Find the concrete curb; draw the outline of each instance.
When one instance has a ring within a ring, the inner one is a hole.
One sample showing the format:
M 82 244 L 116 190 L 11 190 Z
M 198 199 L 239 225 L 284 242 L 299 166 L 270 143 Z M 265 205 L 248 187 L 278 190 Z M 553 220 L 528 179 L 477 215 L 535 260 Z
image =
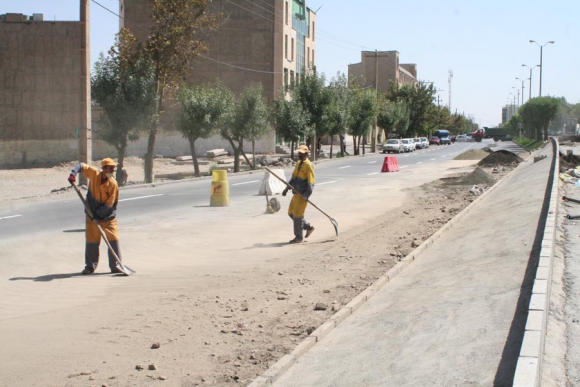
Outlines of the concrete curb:
M 549 309 L 553 257 L 558 205 L 559 185 L 559 149 L 557 141 L 552 138 L 554 154 L 553 178 L 547 218 L 542 241 L 540 255 L 532 292 L 528 308 L 528 313 L 523 340 L 515 372 L 513 386 L 518 387 L 540 386 L 542 361 Z
M 248 387 L 269 387 L 273 385 L 295 362 L 342 321 L 353 313 L 383 287 L 392 280 L 416 259 L 419 258 L 420 253 L 426 249 L 447 230 L 449 229 L 471 210 L 486 196 L 511 177 L 513 173 L 529 160 L 531 159 L 531 154 L 527 159 L 502 179 L 481 195 L 450 220 L 414 250 L 380 277 L 371 285 L 332 316 L 316 330 L 295 348 L 291 355 L 285 355 L 281 359 L 253 381 Z

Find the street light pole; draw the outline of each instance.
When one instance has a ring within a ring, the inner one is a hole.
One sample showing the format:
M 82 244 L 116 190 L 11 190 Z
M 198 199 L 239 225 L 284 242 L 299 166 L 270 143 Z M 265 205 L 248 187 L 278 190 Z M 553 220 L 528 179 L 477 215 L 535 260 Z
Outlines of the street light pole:
M 522 95 L 521 104 L 522 106 L 524 103 L 524 92 L 525 86 L 524 84 L 525 80 L 518 77 L 516 77 L 516 80 L 520 80 L 522 83 L 522 90 L 521 97 Z
M 543 45 L 541 45 L 537 42 L 533 40 L 529 40 L 530 43 L 536 43 L 540 48 L 540 72 L 539 91 L 539 95 L 541 98 L 542 94 L 542 76 L 543 68 L 542 61 L 543 47 L 547 45 L 548 44 L 553 44 L 556 42 L 554 41 L 549 41 Z
M 511 88 L 517 90 L 517 103 L 516 107 L 519 107 L 519 88 L 513 87 Z
M 540 65 L 536 65 L 531 67 L 524 64 L 522 64 L 522 67 L 526 67 L 528 68 L 530 72 L 529 81 L 529 100 L 531 99 L 531 95 L 532 77 L 532 70 L 536 67 L 540 67 Z

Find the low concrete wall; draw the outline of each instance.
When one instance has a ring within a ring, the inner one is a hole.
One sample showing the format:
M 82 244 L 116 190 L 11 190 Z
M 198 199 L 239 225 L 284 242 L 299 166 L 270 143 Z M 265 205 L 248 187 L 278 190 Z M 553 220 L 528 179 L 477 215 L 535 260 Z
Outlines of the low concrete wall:
M 12 168 L 54 165 L 79 159 L 78 151 L 79 147 L 78 140 L 26 140 L 0 141 L 0 168 Z M 181 134 L 176 132 L 160 133 L 156 138 L 155 153 L 169 158 L 191 154 L 188 140 L 183 138 Z M 233 149 L 227 141 L 218 136 L 207 139 L 201 139 L 195 142 L 196 154 L 201 157 L 207 150 L 219 148 L 223 148 L 233 154 Z M 117 153 L 115 148 L 99 140 L 93 140 L 93 159 L 97 160 L 106 157 L 116 157 Z M 275 132 L 272 132 L 256 142 L 256 152 L 262 154 L 270 154 L 275 152 Z M 126 156 L 133 156 L 144 157 L 147 147 L 148 135 L 144 133 L 138 141 L 129 144 Z M 251 153 L 251 142 L 244 142 L 244 149 L 247 153 Z

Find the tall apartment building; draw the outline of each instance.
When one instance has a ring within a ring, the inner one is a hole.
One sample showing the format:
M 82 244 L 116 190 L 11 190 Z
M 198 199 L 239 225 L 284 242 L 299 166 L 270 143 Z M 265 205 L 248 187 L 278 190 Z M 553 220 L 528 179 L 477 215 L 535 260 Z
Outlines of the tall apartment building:
M 314 66 L 316 55 L 315 37 L 316 17 L 315 13 L 307 7 L 305 0 L 248 0 L 244 1 L 214 0 L 209 5 L 209 12 L 215 13 L 222 12 L 225 16 L 220 27 L 209 36 L 209 51 L 195 61 L 186 81 L 193 84 L 214 83 L 217 79 L 237 95 L 250 86 L 262 85 L 265 97 L 269 102 L 279 97 L 282 87 L 297 79 L 299 74 Z M 147 33 L 133 24 L 146 28 L 151 23 L 149 15 L 149 0 L 120 0 L 121 27 L 126 27 L 141 40 L 145 39 Z M 221 146 L 229 149 L 228 143 L 215 138 L 210 140 L 200 141 L 200 152 L 209 147 Z M 261 142 L 260 151 L 267 152 L 274 151 L 275 141 L 273 134 Z
M 354 64 L 348 65 L 348 76 L 349 82 L 354 82 L 360 87 L 375 87 L 375 81 L 378 89 L 384 92 L 388 92 L 391 81 L 401 85 L 408 85 L 417 86 L 417 64 L 399 64 L 399 51 L 361 51 L 361 62 Z
M 78 159 L 80 142 L 83 133 L 87 99 L 83 94 L 83 81 L 81 49 L 83 45 L 83 24 L 79 22 L 59 21 L 44 21 L 42 14 L 27 15 L 13 13 L 0 16 L 0 166 L 23 165 L 34 165 L 67 161 Z

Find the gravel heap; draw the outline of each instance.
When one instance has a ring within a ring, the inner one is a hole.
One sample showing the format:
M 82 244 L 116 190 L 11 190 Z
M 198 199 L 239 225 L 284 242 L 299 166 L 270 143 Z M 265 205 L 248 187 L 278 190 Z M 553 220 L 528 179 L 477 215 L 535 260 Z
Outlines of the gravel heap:
M 482 169 L 478 167 L 472 172 L 466 175 L 453 178 L 448 178 L 444 179 L 446 185 L 486 185 L 490 186 L 495 184 L 496 180 Z
M 491 166 L 504 165 L 504 166 L 516 164 L 516 165 L 525 160 L 511 152 L 506 150 L 499 150 L 492 153 L 480 161 L 477 165 L 484 166 Z
M 454 158 L 454 160 L 480 160 L 488 156 L 489 154 L 490 153 L 480 149 L 472 149 L 462 153 L 461 154 Z

